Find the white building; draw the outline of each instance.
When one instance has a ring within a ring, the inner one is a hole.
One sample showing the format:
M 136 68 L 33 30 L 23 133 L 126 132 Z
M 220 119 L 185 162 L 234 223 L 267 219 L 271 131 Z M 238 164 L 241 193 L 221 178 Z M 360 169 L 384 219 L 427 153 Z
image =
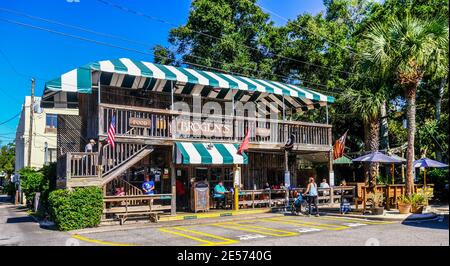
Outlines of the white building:
M 56 153 L 57 141 L 57 118 L 58 114 L 74 115 L 78 115 L 78 109 L 70 108 L 58 108 L 56 105 L 55 108 L 41 108 L 41 97 L 34 97 L 34 115 L 32 132 L 31 159 L 31 167 L 40 168 L 47 163 L 56 161 L 57 151 Z M 15 150 L 15 167 L 16 171 L 15 176 L 16 181 L 18 176 L 17 172 L 22 168 L 28 165 L 29 139 L 30 117 L 30 109 L 31 97 L 26 95 L 17 129 L 15 141 L 16 145 Z

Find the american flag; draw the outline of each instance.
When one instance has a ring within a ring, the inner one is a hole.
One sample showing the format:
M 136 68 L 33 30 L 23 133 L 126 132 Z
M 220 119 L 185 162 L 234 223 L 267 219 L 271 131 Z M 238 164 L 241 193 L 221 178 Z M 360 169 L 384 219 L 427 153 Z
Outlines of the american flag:
M 345 149 L 345 144 L 348 131 L 348 129 L 344 134 L 343 136 L 342 136 L 338 139 L 333 147 L 333 156 L 334 160 L 343 156 Z
M 110 125 L 108 132 L 108 138 L 107 140 L 109 145 L 113 148 L 115 147 L 115 116 L 112 116 L 111 122 Z

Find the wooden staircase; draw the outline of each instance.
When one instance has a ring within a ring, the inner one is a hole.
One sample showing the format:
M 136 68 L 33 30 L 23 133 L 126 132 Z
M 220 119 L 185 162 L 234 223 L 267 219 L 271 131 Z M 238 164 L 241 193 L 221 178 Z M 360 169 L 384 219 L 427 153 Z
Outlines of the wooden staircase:
M 66 171 L 66 187 L 104 186 L 109 182 L 120 176 L 125 171 L 132 166 L 137 163 L 148 155 L 153 151 L 153 147 L 142 144 L 122 143 L 118 142 L 114 149 L 108 145 L 103 146 L 100 156 L 98 152 L 92 153 L 79 152 L 75 153 L 67 153 L 64 159 Z
M 144 158 L 151 153 L 154 149 L 148 145 L 130 144 L 123 143 L 119 149 L 123 149 L 123 153 L 107 153 L 109 152 L 103 153 L 105 171 L 102 176 L 102 185 L 104 185 L 116 178 L 129 168 Z M 110 154 L 119 154 L 111 158 Z M 117 146 L 113 149 L 117 151 L 118 147 Z M 108 150 L 108 147 L 104 148 Z

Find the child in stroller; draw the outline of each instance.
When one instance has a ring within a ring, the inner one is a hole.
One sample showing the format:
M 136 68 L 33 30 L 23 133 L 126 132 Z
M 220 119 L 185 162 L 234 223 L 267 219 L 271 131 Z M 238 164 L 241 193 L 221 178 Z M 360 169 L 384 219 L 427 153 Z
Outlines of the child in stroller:
M 298 215 L 302 214 L 302 206 L 304 211 L 307 211 L 306 205 L 306 201 L 302 196 L 302 194 L 295 191 L 294 193 L 294 197 L 295 199 L 292 204 L 291 208 L 292 212 L 294 215 Z

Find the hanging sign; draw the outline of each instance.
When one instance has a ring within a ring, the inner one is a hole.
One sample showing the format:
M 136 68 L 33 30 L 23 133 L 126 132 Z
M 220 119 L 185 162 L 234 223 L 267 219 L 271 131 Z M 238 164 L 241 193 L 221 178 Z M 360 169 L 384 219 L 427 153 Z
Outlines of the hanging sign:
M 133 117 L 130 117 L 129 120 L 129 126 L 132 127 L 150 128 L 152 124 L 151 120 L 149 119 Z
M 234 186 L 238 186 L 239 188 L 240 184 L 240 168 L 238 167 L 237 166 L 234 170 Z
M 263 128 L 257 127 L 256 130 L 256 135 L 263 137 L 269 137 L 271 133 L 271 130 L 267 128 Z

